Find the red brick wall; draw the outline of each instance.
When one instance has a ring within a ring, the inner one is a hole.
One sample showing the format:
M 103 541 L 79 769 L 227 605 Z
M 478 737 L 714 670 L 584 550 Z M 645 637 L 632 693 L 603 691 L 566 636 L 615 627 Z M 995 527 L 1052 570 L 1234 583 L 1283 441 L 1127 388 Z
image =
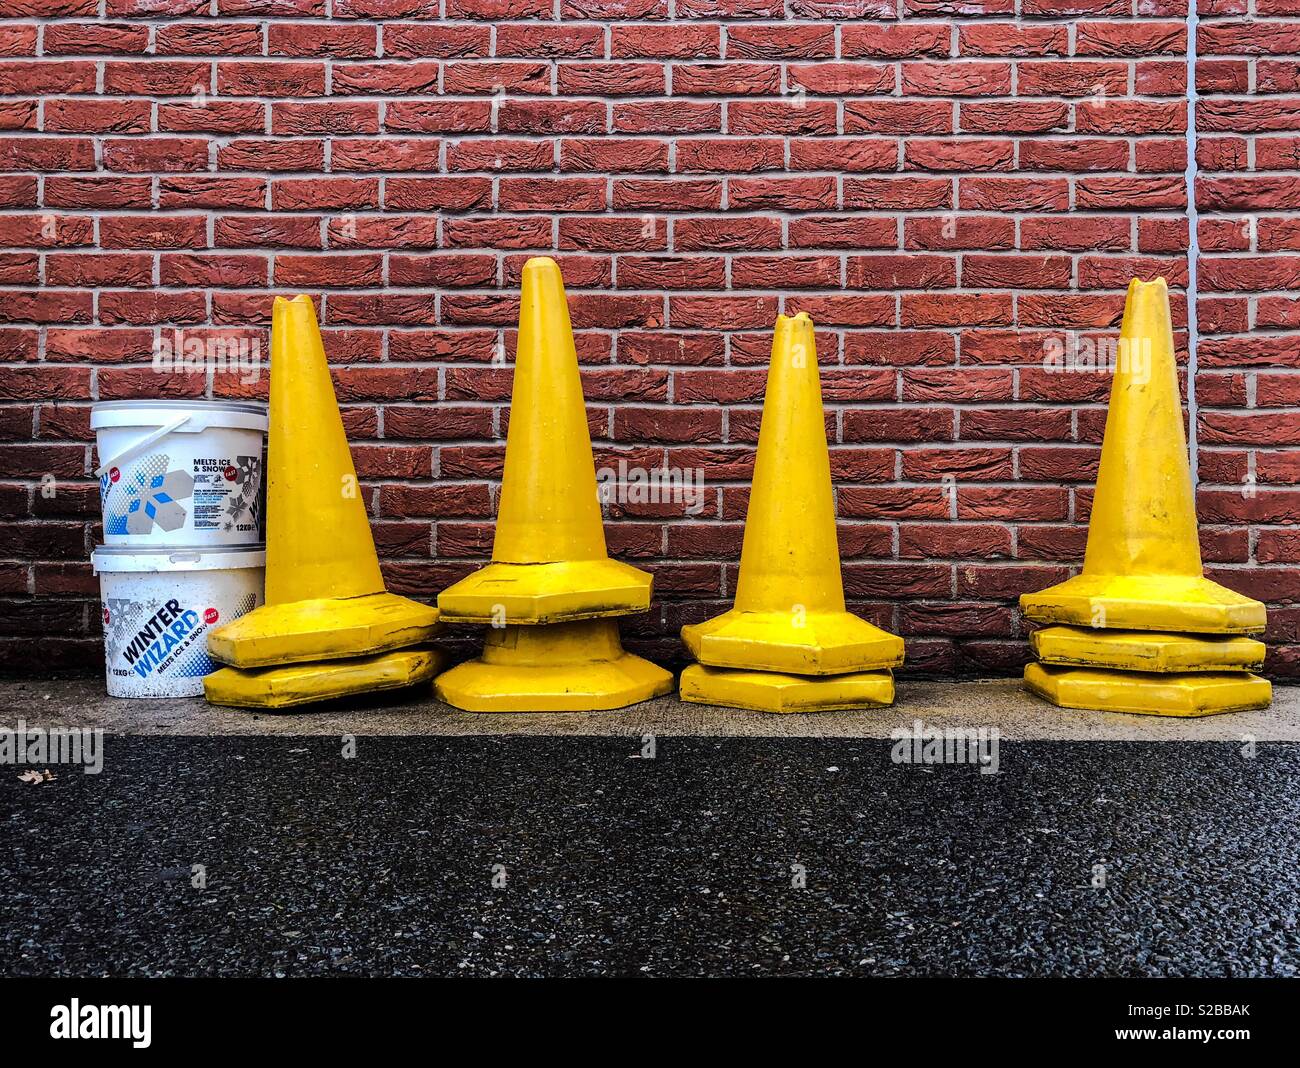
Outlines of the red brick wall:
M 1186 313 L 1186 18 L 1182 0 L 434 0 L 64 0 L 0 0 L 0 507 L 0 665 L 22 666 L 40 638 L 42 666 L 98 663 L 96 584 L 84 562 L 98 534 L 87 416 L 94 399 L 263 393 L 224 374 L 156 374 L 149 359 L 160 335 L 263 337 L 272 293 L 310 292 L 318 302 L 392 589 L 430 598 L 488 550 L 511 372 L 492 356 L 513 343 L 514 287 L 526 256 L 550 251 L 566 271 L 598 454 L 706 470 L 706 510 L 629 505 L 610 508 L 611 550 L 657 572 L 656 612 L 625 627 L 653 656 L 676 656 L 676 627 L 721 608 L 733 588 L 771 324 L 777 311 L 807 310 L 816 319 L 838 491 L 846 587 L 855 608 L 909 637 L 909 666 L 919 672 L 1007 672 L 1027 655 L 1015 595 L 1063 578 L 1081 558 L 1108 381 L 1104 374 L 1045 372 L 1045 343 L 1114 333 L 1130 274 L 1170 278 L 1181 342 Z M 1206 559 L 1216 578 L 1271 602 L 1275 672 L 1300 672 L 1300 354 L 1300 72 L 1300 0 L 1208 0 L 1200 26 L 1200 498 Z

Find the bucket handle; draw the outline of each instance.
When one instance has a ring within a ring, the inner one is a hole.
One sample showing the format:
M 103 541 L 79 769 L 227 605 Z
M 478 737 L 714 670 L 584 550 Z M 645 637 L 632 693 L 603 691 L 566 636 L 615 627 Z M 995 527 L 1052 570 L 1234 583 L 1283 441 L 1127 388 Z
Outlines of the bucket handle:
M 190 416 L 185 414 L 155 429 L 141 438 L 113 457 L 101 464 L 95 473 L 96 477 L 102 477 L 104 473 L 114 467 L 119 466 L 127 460 L 132 458 L 169 434 L 179 429 L 189 420 Z

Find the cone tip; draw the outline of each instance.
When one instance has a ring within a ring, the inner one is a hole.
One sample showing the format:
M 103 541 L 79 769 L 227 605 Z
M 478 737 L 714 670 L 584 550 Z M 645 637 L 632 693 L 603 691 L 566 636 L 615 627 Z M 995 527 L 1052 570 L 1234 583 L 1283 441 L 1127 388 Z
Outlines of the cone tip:
M 310 297 L 305 294 L 300 294 L 291 298 L 276 296 L 273 303 L 273 319 L 296 313 L 306 312 L 314 321 L 316 317 L 314 305 Z
M 1136 277 L 1131 279 L 1128 290 L 1130 296 L 1141 291 L 1153 288 L 1162 291 L 1167 291 L 1167 284 L 1166 280 L 1163 276 L 1159 276 L 1151 281 L 1144 281 Z
M 554 272 L 559 275 L 559 266 L 553 258 L 546 256 L 530 257 L 524 264 L 523 271 L 525 275 L 537 273 L 547 273 Z
M 776 326 L 778 330 L 785 329 L 813 328 L 813 323 L 807 312 L 801 311 L 791 316 L 779 313 Z
M 274 301 L 271 328 L 271 338 L 273 351 L 284 345 L 296 348 L 300 341 L 294 340 L 314 335 L 318 340 L 320 335 L 320 325 L 313 302 L 308 295 L 299 295 L 292 298 L 276 297 Z
M 792 361 L 792 366 L 800 368 L 817 365 L 815 333 L 813 322 L 806 312 L 800 312 L 792 316 L 778 315 L 773 335 L 772 363 Z

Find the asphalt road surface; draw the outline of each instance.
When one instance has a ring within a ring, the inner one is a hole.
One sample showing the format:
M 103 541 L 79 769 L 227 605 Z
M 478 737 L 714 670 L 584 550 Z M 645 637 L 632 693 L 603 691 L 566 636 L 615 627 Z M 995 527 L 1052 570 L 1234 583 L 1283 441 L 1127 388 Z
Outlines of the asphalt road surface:
M 1234 742 L 1002 742 L 997 775 L 969 765 L 919 766 L 893 763 L 888 739 L 658 736 L 654 759 L 644 759 L 638 737 L 357 737 L 355 757 L 345 758 L 340 737 L 234 737 L 109 736 L 100 775 L 61 765 L 42 785 L 19 780 L 20 768 L 0 767 L 0 973 L 7 975 L 664 975 L 735 974 L 1295 976 L 1300 968 L 1300 745 L 1262 741 L 1251 758 Z

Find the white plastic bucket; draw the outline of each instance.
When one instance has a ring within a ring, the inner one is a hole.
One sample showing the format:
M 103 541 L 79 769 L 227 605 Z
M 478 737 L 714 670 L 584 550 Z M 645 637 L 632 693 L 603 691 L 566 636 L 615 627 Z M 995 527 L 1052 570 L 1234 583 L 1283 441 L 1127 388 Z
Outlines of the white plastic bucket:
M 90 425 L 97 435 L 98 470 L 105 544 L 117 547 L 150 548 L 193 546 L 248 545 L 262 540 L 262 491 L 264 443 L 269 420 L 264 405 L 239 402 L 169 401 L 114 401 L 93 406 Z
M 107 691 L 110 696 L 138 698 L 190 697 L 203 694 L 203 677 L 221 666 L 208 656 L 207 637 L 210 630 L 245 614 L 263 602 L 265 551 L 261 545 L 232 548 L 182 548 L 142 551 L 109 546 L 98 546 L 90 559 L 100 581 L 105 638 Z

